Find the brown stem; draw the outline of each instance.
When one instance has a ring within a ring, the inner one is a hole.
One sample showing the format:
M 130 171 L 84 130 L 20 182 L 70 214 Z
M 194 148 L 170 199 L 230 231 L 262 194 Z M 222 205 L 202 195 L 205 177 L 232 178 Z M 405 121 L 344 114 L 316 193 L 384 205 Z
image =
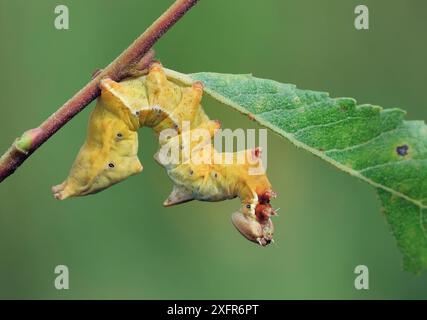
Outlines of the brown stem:
M 0 159 L 0 182 L 10 175 L 37 149 L 54 134 L 99 95 L 100 91 L 98 86 L 101 79 L 108 77 L 116 81 L 120 80 L 137 70 L 141 70 L 147 67 L 151 62 L 153 58 L 153 51 L 150 50 L 157 40 L 163 36 L 184 14 L 196 4 L 200 0 L 176 0 L 173 5 L 166 10 L 158 19 L 123 52 L 111 63 L 104 69 L 100 72 L 84 87 L 38 127 L 27 131 L 19 138 L 18 138 Z

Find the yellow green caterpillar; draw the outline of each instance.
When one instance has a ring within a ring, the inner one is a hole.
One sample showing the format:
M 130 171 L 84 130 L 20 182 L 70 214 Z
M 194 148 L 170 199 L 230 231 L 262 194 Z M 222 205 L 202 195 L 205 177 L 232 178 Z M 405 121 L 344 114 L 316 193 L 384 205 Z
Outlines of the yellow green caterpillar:
M 212 145 L 212 139 L 220 125 L 218 121 L 210 120 L 200 104 L 203 93 L 203 85 L 199 82 L 194 83 L 191 88 L 169 81 L 160 63 L 153 63 L 147 75 L 127 79 L 119 83 L 107 78 L 101 81 L 101 94 L 90 117 L 87 137 L 72 167 L 68 177 L 63 183 L 52 188 L 55 198 L 62 200 L 71 197 L 95 193 L 142 171 L 142 166 L 137 157 L 138 145 L 137 129 L 144 126 L 152 128 L 159 139 L 160 148 L 154 157 L 158 163 L 165 167 L 167 173 L 173 184 L 172 192 L 163 204 L 169 206 L 193 200 L 210 201 L 218 201 L 239 197 L 241 201 L 241 209 L 232 214 L 232 221 L 235 226 L 246 238 L 263 246 L 271 243 L 273 235 L 273 225 L 269 216 L 276 214 L 269 201 L 275 194 L 265 173 L 251 174 L 250 169 L 260 165 L 260 149 L 239 151 L 232 154 L 219 153 Z M 164 161 L 168 153 L 164 151 L 179 150 L 178 161 Z M 226 163 L 217 160 L 227 156 L 233 161 Z M 188 136 L 200 136 L 199 140 L 187 139 Z M 201 161 L 192 161 L 195 156 Z M 239 159 L 247 160 L 242 163 Z

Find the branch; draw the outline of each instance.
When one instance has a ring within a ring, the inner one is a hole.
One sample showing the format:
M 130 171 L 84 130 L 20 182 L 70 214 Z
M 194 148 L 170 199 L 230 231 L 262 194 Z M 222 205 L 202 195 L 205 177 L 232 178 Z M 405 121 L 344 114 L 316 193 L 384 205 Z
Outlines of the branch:
M 27 131 L 18 138 L 0 159 L 0 183 L 14 172 L 29 156 L 61 128 L 77 114 L 81 111 L 100 94 L 100 90 L 98 86 L 101 79 L 108 77 L 116 81 L 119 81 L 129 75 L 148 67 L 154 57 L 154 53 L 151 48 L 184 14 L 196 4 L 200 0 L 176 0 L 174 4 L 170 7 L 141 35 L 123 52 L 111 63 L 103 70 L 95 74 L 93 79 L 38 127 Z

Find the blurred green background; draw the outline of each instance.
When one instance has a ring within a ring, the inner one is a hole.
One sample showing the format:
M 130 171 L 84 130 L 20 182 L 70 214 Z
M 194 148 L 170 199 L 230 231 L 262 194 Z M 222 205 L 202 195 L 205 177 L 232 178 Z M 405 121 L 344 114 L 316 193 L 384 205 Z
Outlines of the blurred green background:
M 42 298 L 221 299 L 338 299 L 427 298 L 427 273 L 417 276 L 403 271 L 401 256 L 380 208 L 379 202 L 373 188 L 341 172 L 306 152 L 299 150 L 274 134 L 269 134 L 268 169 L 273 185 L 279 194 L 273 205 L 281 208 L 281 215 L 274 219 L 277 244 L 263 249 L 248 242 L 236 232 L 230 221 L 230 215 L 239 205 L 238 199 L 217 203 L 193 202 L 170 208 L 161 205 L 172 187 L 163 169 L 151 159 L 158 145 L 149 129 L 140 132 L 140 157 L 145 169 L 141 174 L 96 195 L 59 202 L 51 197 L 50 186 L 63 181 L 85 137 L 87 120 L 93 103 L 36 152 L 15 174 L 0 185 L 0 298 Z M 425 92 L 427 73 L 427 43 L 425 39 L 427 2 L 418 1 L 288 0 L 202 0 L 155 47 L 158 57 L 167 67 L 183 72 L 212 71 L 231 73 L 252 73 L 257 76 L 297 84 L 300 88 L 328 91 L 334 96 L 348 96 L 387 107 L 401 107 L 407 110 L 409 119 L 426 119 Z M 20 133 L 39 124 L 88 81 L 93 70 L 106 65 L 124 49 L 170 5 L 172 1 L 145 0 L 33 1 L 0 0 L 0 88 L 0 152 L 4 151 Z M 249 128 L 257 125 L 234 111 L 206 97 L 203 105 L 210 116 L 221 120 L 225 128 Z M 356 31 L 354 27 L 354 7 L 362 2 L 370 8 L 370 31 Z M 64 31 L 54 29 L 54 7 L 63 3 L 70 8 L 70 30 Z M 370 273 L 370 290 L 354 290 L 354 267 L 360 264 L 368 265 Z M 54 266 L 66 264 L 70 271 L 70 291 L 54 289 Z

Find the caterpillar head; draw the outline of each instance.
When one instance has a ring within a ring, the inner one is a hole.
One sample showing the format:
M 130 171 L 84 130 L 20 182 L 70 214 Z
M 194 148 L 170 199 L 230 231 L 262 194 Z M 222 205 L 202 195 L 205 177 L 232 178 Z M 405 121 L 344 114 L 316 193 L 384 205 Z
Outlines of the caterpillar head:
M 249 240 L 253 242 L 257 243 L 262 246 L 265 246 L 269 244 L 273 241 L 273 237 L 274 227 L 271 219 L 265 220 L 264 222 L 260 222 L 256 216 L 252 216 L 244 214 L 240 211 L 232 213 L 232 220 L 233 224 L 241 234 Z
M 274 225 L 270 218 L 272 216 L 277 214 L 276 210 L 274 210 L 270 203 L 270 198 L 277 196 L 273 191 L 268 190 L 258 195 L 258 200 L 256 204 L 244 204 L 240 211 L 234 212 L 232 215 L 232 222 L 233 224 L 241 234 L 249 240 L 257 243 L 262 246 L 265 246 L 273 242 Z

